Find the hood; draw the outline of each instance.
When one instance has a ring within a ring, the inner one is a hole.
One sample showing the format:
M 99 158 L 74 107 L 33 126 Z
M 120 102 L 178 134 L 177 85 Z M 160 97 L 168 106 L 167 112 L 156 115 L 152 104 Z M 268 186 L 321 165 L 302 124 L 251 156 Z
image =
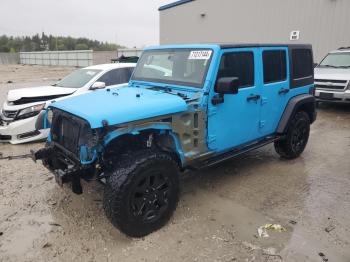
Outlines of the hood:
M 314 72 L 315 74 L 315 79 L 336 80 L 350 80 L 350 69 L 346 69 L 330 68 L 315 68 Z
M 50 107 L 57 108 L 77 116 L 86 120 L 90 123 L 91 128 L 98 128 L 102 127 L 102 121 L 106 120 L 109 125 L 115 125 L 153 117 L 171 114 L 186 111 L 187 109 L 187 104 L 181 97 L 163 92 L 138 88 L 126 87 L 119 89 L 101 90 L 77 96 L 72 97 L 53 103 Z
M 8 93 L 7 100 L 10 102 L 14 102 L 18 100 L 23 100 L 24 103 L 28 103 L 40 101 L 45 101 L 74 93 L 77 89 L 73 88 L 65 88 L 53 86 L 42 86 L 40 87 L 26 88 L 11 90 Z

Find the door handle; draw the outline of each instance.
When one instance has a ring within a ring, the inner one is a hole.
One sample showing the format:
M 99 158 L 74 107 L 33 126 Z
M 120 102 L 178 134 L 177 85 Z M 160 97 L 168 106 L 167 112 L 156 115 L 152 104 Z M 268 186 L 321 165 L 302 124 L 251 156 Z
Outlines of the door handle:
M 262 97 L 259 95 L 251 95 L 247 97 L 247 100 L 248 102 L 252 101 L 256 101 L 260 99 Z
M 282 95 L 289 93 L 290 90 L 285 88 L 283 88 L 279 90 L 278 93 L 280 95 L 281 95 L 284 94 Z

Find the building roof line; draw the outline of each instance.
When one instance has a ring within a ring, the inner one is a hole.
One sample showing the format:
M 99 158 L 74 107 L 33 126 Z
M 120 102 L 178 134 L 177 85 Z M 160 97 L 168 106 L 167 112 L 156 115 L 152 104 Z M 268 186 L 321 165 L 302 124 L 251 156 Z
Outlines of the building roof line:
M 159 8 L 158 10 L 161 11 L 175 7 L 181 5 L 194 1 L 196 0 L 180 0 L 160 7 Z

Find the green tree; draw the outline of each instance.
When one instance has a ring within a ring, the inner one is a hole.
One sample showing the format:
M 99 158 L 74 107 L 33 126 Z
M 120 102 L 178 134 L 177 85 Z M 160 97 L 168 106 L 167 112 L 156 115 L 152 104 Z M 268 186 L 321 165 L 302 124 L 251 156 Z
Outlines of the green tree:
M 80 43 L 75 45 L 75 50 L 88 50 L 89 48 L 87 44 L 83 43 Z

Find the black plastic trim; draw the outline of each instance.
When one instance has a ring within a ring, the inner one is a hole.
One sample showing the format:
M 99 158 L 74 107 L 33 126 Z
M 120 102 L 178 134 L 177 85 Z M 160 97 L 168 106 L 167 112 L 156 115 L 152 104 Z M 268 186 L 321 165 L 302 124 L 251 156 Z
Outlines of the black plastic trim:
M 159 9 L 157 10 L 161 11 L 165 10 L 181 5 L 191 2 L 196 1 L 194 0 L 180 0 L 175 2 L 159 7 Z
M 312 117 L 311 116 L 310 122 L 312 123 L 315 121 L 316 117 L 316 101 L 315 97 L 309 94 L 302 94 L 304 95 L 299 95 L 295 97 L 294 97 L 289 101 L 287 106 L 283 114 L 278 126 L 277 131 L 278 134 L 282 134 L 285 133 L 288 127 L 289 122 L 291 118 L 297 111 L 300 107 L 306 104 L 311 104 L 312 108 L 312 112 L 308 112 L 306 113 L 311 113 Z
M 282 43 L 278 44 L 264 43 L 228 43 L 226 44 L 219 44 L 221 48 L 222 49 L 241 48 L 252 47 L 250 48 L 259 47 L 286 47 L 290 48 L 292 47 L 298 49 L 309 49 L 313 47 L 309 44 L 290 44 Z
M 202 160 L 195 160 L 186 167 L 188 168 L 201 169 L 216 165 L 217 164 L 235 157 L 247 152 L 254 150 L 269 144 L 281 138 L 279 137 L 281 136 L 270 136 L 253 142 L 242 145 L 227 151 L 223 153 L 221 153 L 214 155 L 210 155 L 209 157 Z

